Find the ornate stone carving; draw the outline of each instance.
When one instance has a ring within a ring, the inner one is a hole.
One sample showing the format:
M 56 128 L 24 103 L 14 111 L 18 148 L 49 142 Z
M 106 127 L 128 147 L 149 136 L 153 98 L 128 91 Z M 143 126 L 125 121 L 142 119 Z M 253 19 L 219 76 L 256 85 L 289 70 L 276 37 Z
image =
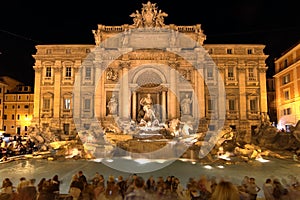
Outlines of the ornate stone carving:
M 156 3 L 152 3 L 149 1 L 148 0 L 147 4 L 142 4 L 143 6 L 141 12 L 141 13 L 137 10 L 129 16 L 132 17 L 133 17 L 133 24 L 136 28 L 149 27 L 162 27 L 165 25 L 164 22 L 164 17 L 166 17 L 169 15 L 161 10 L 158 11 L 156 5 Z
M 190 70 L 183 69 L 179 70 L 180 76 L 181 74 L 179 81 L 180 79 L 180 82 L 190 81 L 191 80 L 191 76 L 192 72 L 191 70 Z
M 106 74 L 106 79 L 109 80 L 116 81 L 118 79 L 118 75 L 112 68 L 108 68 Z
M 95 43 L 97 46 L 101 43 L 102 39 L 102 33 L 100 29 L 96 30 L 92 30 L 92 32 L 94 35 Z

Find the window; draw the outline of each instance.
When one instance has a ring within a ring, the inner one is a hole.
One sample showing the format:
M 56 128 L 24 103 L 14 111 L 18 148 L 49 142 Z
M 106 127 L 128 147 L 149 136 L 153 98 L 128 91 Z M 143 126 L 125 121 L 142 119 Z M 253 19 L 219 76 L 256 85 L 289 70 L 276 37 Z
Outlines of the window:
M 249 78 L 253 78 L 254 76 L 254 69 L 252 68 L 248 68 L 248 76 Z
M 232 49 L 228 49 L 226 50 L 227 54 L 232 54 Z
M 235 100 L 231 99 L 229 101 L 229 109 L 230 111 L 234 111 L 235 109 Z
M 50 109 L 50 98 L 44 98 L 43 101 L 43 109 L 47 110 Z
M 208 100 L 208 110 L 214 110 L 214 100 Z
M 249 54 L 253 54 L 253 50 L 251 49 L 247 49 L 247 53 Z
M 11 118 L 12 118 L 13 121 L 15 119 L 15 115 L 13 113 Z
M 286 58 L 284 61 L 284 68 L 287 68 L 288 66 L 288 60 Z
M 66 110 L 70 110 L 71 108 L 71 99 L 67 98 L 65 99 L 64 100 L 64 109 Z
M 232 67 L 228 67 L 228 77 L 230 78 L 234 78 L 234 68 Z
M 70 125 L 68 124 L 63 124 L 64 134 L 68 135 L 69 133 Z
M 215 129 L 215 125 L 209 125 L 208 129 L 209 127 L 209 131 L 214 131 Z
M 285 100 L 289 100 L 290 99 L 290 95 L 289 90 L 285 90 L 287 91 L 284 91 L 284 98 Z
M 286 84 L 290 82 L 290 74 L 288 74 L 282 77 L 282 84 Z
M 0 104 L 2 104 L 2 99 L 0 99 Z
M 70 66 L 66 67 L 65 77 L 66 76 L 67 77 L 71 77 L 72 74 L 71 73 L 72 68 Z
M 0 88 L 0 93 L 2 93 L 2 88 Z
M 84 127 L 87 131 L 90 127 L 90 124 L 84 124 Z
M 91 67 L 86 67 L 85 70 L 85 80 L 91 80 Z
M 250 110 L 252 111 L 256 111 L 257 109 L 256 103 L 256 99 L 251 99 L 250 102 Z
M 282 114 L 285 115 L 291 115 L 292 113 L 291 108 L 286 108 L 288 109 L 284 109 Z
M 91 100 L 89 99 L 85 99 L 84 102 L 84 109 L 86 110 L 90 110 L 90 108 Z
M 208 69 L 207 67 L 207 75 L 208 79 L 214 78 L 213 77 L 213 70 L 210 66 Z
M 29 108 L 29 105 L 24 105 L 24 108 L 27 109 Z
M 51 67 L 47 66 L 49 67 L 46 67 L 46 74 L 44 75 L 48 78 L 51 77 Z
M 7 115 L 5 113 L 3 116 L 4 121 L 5 120 L 7 120 Z
M 17 116 L 17 120 L 20 120 L 20 115 L 18 114 Z

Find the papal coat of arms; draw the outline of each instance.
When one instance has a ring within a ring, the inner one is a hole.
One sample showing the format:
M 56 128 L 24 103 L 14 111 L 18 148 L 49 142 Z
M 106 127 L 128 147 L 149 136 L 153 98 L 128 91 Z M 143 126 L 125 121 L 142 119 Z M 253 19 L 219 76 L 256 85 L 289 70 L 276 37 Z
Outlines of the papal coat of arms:
M 137 9 L 136 12 L 131 14 L 130 17 L 133 17 L 134 26 L 137 28 L 146 27 L 163 27 L 164 25 L 164 17 L 167 17 L 168 15 L 167 13 L 163 12 L 161 11 L 163 10 L 158 10 L 155 3 L 152 4 L 149 0 L 147 3 L 148 4 L 142 4 L 143 6 L 141 12 L 141 14 Z

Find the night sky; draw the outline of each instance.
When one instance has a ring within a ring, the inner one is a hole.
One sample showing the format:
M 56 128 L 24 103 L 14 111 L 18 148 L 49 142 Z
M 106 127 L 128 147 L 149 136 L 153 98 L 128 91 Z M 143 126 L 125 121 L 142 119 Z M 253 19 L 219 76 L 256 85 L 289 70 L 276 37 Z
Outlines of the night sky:
M 32 55 L 36 52 L 35 45 L 44 44 L 94 44 L 94 38 L 91 30 L 97 29 L 97 24 L 112 25 L 133 24 L 132 18 L 128 15 L 142 8 L 142 3 L 147 3 L 147 0 L 126 0 L 114 1 L 110 0 L 106 1 L 75 1 L 63 0 L 39 1 L 9 0 L 1 2 L 0 21 L 0 75 L 8 75 L 29 85 L 33 85 L 34 79 L 34 72 L 33 68 L 34 62 Z M 165 18 L 165 24 L 188 25 L 201 24 L 204 32 L 207 36 L 206 44 L 218 43 L 223 44 L 266 44 L 265 53 L 270 57 L 266 60 L 269 67 L 268 75 L 273 75 L 273 68 L 272 64 L 274 59 L 280 56 L 280 54 L 300 41 L 300 20 L 297 1 L 291 0 L 280 1 L 256 0 L 247 1 L 239 0 L 213 1 L 180 0 L 153 0 L 152 3 L 157 3 L 158 8 L 170 15 Z

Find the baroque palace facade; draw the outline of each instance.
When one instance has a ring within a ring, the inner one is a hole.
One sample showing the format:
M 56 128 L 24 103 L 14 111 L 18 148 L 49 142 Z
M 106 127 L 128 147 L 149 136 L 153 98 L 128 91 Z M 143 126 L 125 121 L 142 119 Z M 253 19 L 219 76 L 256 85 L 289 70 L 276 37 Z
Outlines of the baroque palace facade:
M 176 118 L 197 124 L 199 128 L 206 128 L 210 130 L 217 130 L 223 127 L 230 127 L 237 130 L 243 131 L 249 135 L 255 129 L 260 126 L 262 121 L 267 115 L 266 66 L 265 61 L 267 57 L 263 51 L 266 46 L 259 44 L 204 44 L 206 37 L 200 24 L 189 26 L 179 26 L 172 24 L 164 25 L 164 18 L 168 15 L 157 8 L 156 4 L 149 2 L 143 5 L 142 9 L 131 14 L 134 23 L 130 25 L 110 26 L 99 24 L 96 30 L 92 30 L 95 40 L 95 44 L 79 45 L 36 45 L 37 52 L 33 56 L 35 60 L 35 75 L 34 118 L 33 122 L 41 127 L 51 127 L 61 131 L 67 135 L 78 129 L 89 129 L 95 121 L 105 125 L 113 115 L 121 126 L 134 122 L 140 123 L 144 116 L 141 100 L 149 94 L 152 99 L 156 116 L 160 122 Z M 111 100 L 115 100 L 116 104 L 112 111 L 110 106 Z M 189 104 L 183 105 L 183 98 L 189 99 Z

